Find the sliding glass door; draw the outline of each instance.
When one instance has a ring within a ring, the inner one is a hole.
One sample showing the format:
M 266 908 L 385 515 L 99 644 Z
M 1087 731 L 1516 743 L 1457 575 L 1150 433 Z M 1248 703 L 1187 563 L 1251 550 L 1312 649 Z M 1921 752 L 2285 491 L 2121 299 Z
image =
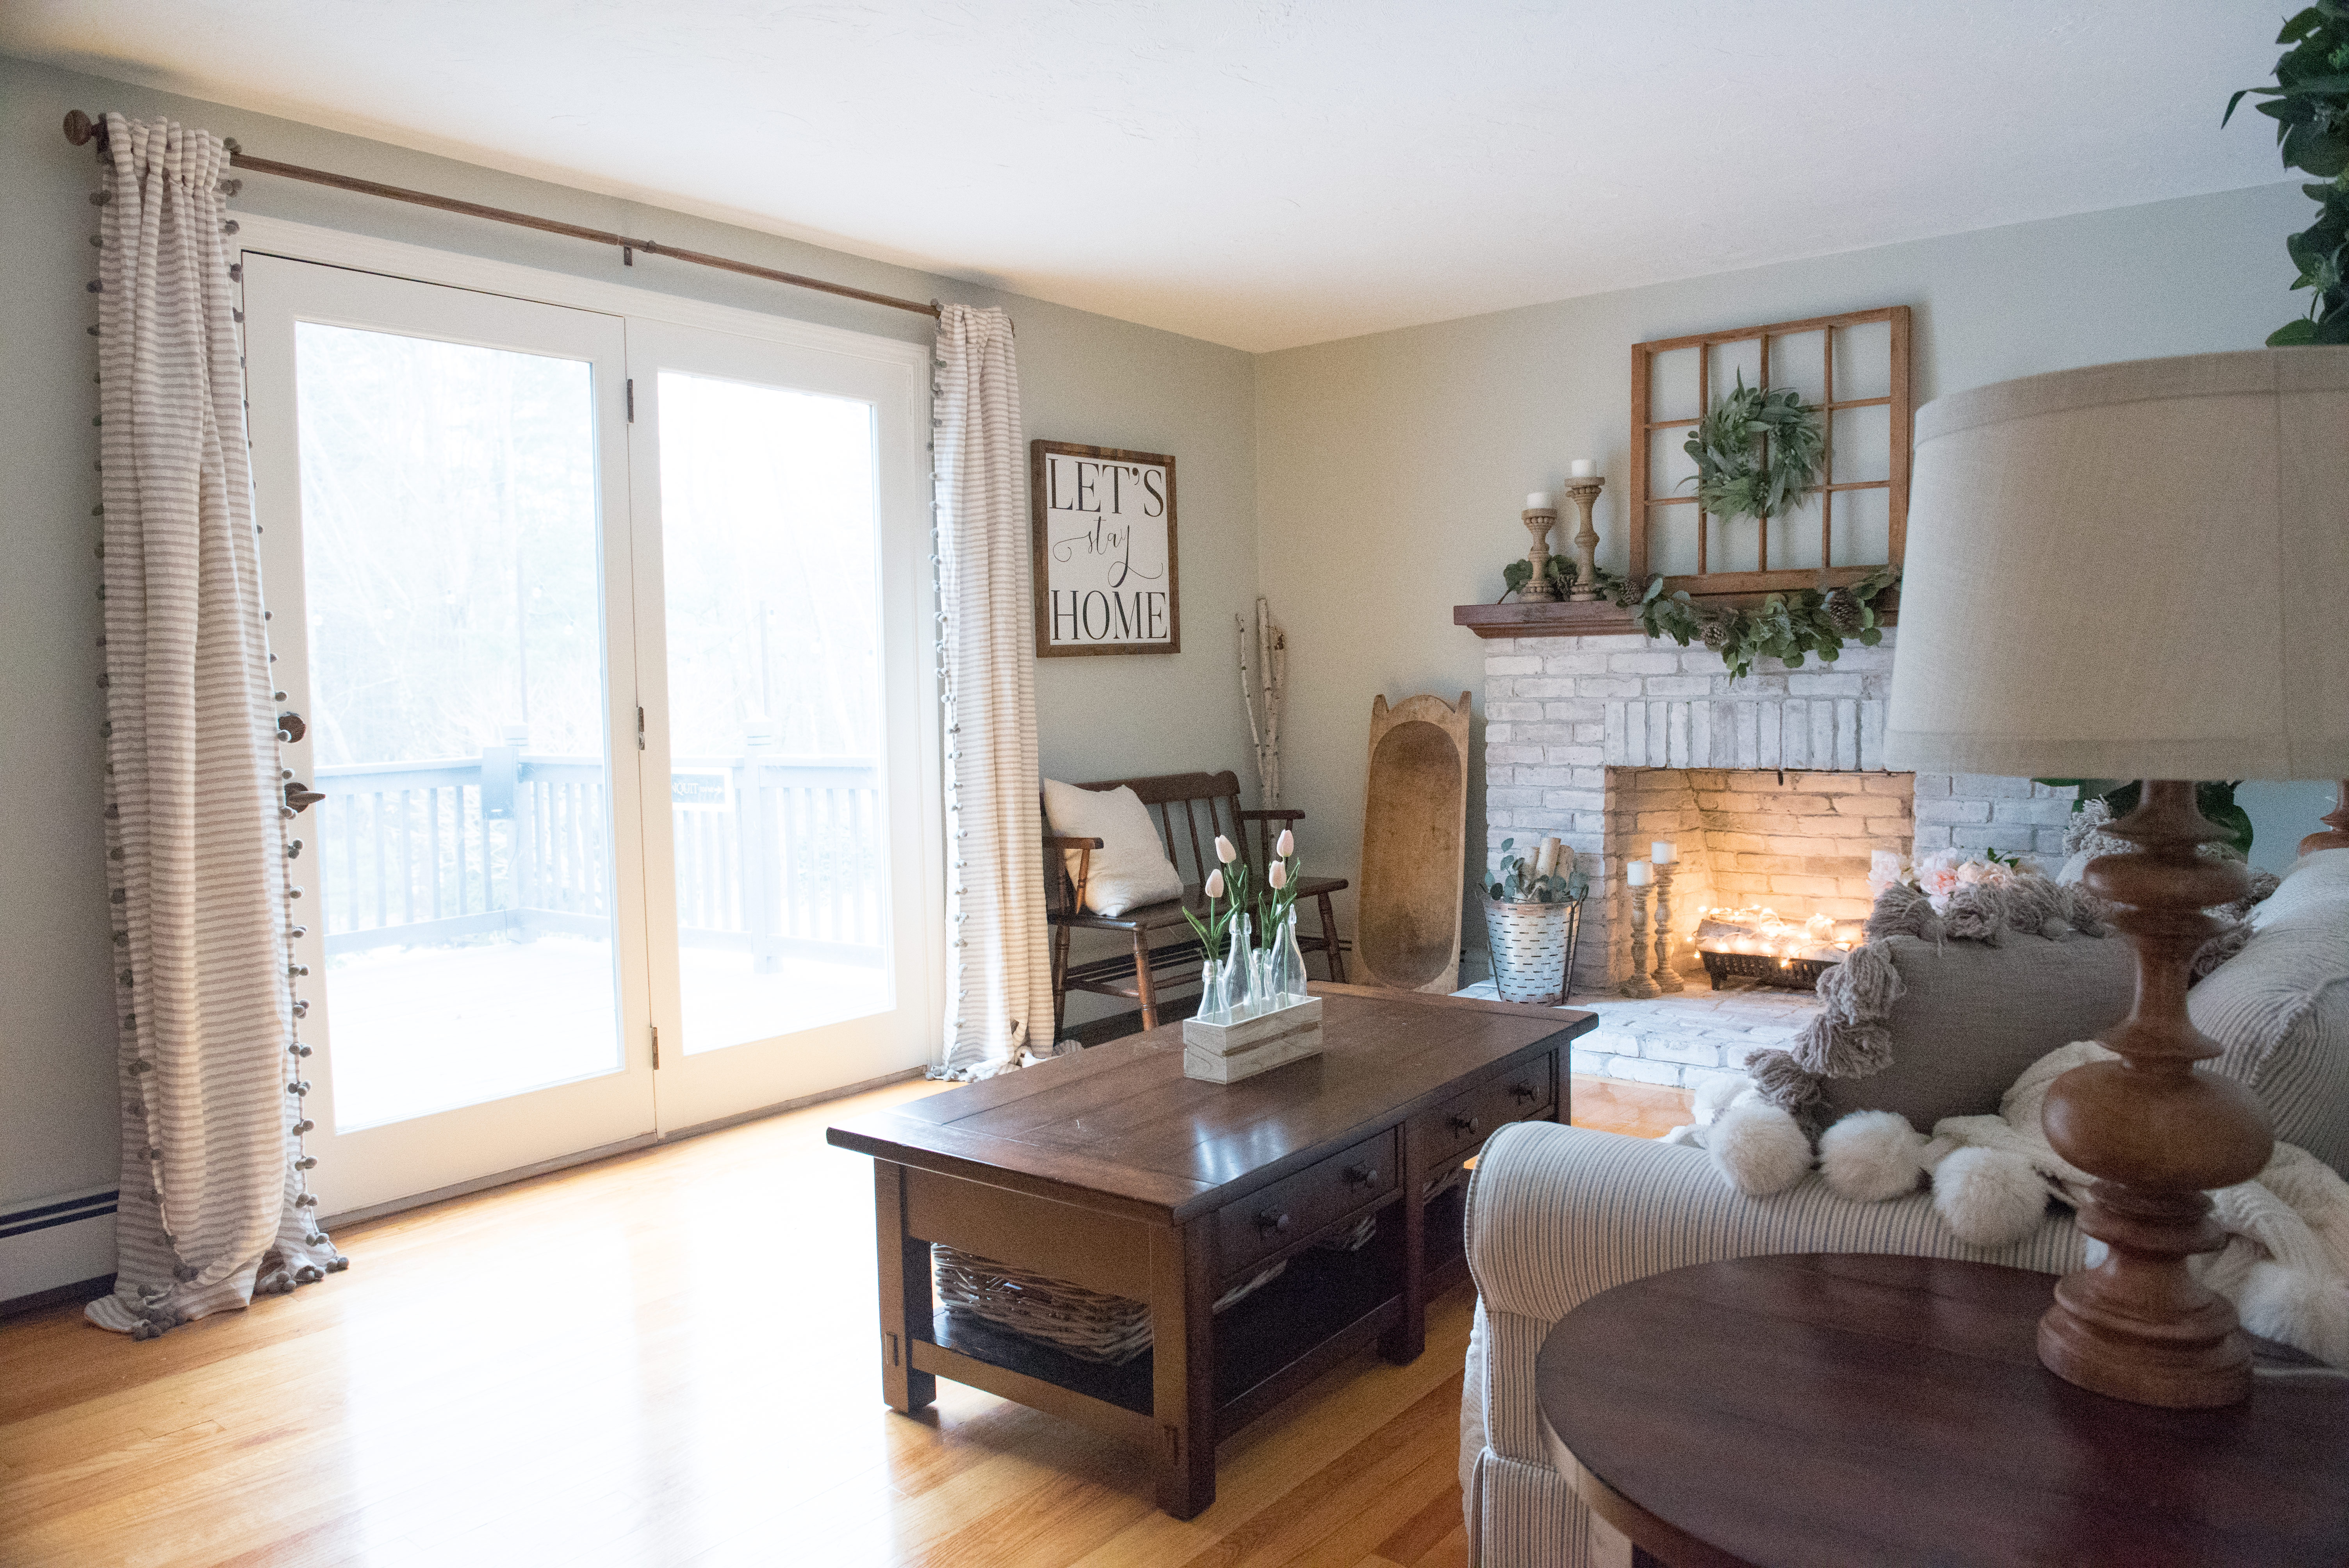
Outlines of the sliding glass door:
M 938 1014 L 934 710 L 917 649 L 926 551 L 916 406 L 904 365 L 247 253 L 244 268 L 248 377 L 265 586 L 293 775 L 308 791 L 292 905 L 320 1191 L 330 1214 L 374 1207 L 867 1080 L 927 1060 Z
M 616 317 L 267 257 L 245 260 L 248 375 L 264 578 L 278 683 L 303 731 L 285 760 L 319 799 L 304 815 L 291 909 L 305 1001 L 319 1190 L 343 1212 L 636 1138 L 655 1129 L 635 725 L 624 324 Z
M 932 715 L 921 636 L 926 573 L 923 497 L 905 493 L 921 471 L 909 450 L 918 427 L 896 371 L 852 356 L 674 325 L 632 322 L 628 342 L 638 411 L 631 468 L 638 517 L 657 520 L 638 556 L 640 662 L 665 672 L 647 705 L 647 768 L 668 779 L 668 811 L 647 834 L 667 873 L 649 878 L 654 911 L 653 993 L 664 1045 L 663 1119 L 689 1126 L 868 1078 L 926 1059 L 936 1026 L 933 899 L 921 845 L 938 831 L 923 787 Z

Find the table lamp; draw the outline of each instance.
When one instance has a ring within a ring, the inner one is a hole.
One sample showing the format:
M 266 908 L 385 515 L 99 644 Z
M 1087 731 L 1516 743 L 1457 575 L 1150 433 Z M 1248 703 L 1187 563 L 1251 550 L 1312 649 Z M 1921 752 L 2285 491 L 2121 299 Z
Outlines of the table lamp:
M 2248 1398 L 2251 1357 L 2231 1304 L 2191 1277 L 2186 1259 L 2223 1243 L 2206 1191 L 2252 1178 L 2273 1148 L 2267 1113 L 2246 1088 L 2193 1066 L 2220 1053 L 2187 1016 L 2189 963 L 2218 924 L 2202 912 L 2248 892 L 2242 866 L 2198 852 L 2224 835 L 2195 809 L 2195 780 L 2341 779 L 2349 775 L 2349 347 L 2298 347 L 2112 364 L 2011 381 L 1941 397 L 1920 410 L 1884 758 L 1894 769 L 2004 775 L 2144 779 L 2140 806 L 2107 830 L 2137 849 L 2091 861 L 2085 884 L 2116 903 L 2138 970 L 2134 1011 L 2103 1038 L 2121 1059 L 2074 1068 L 2051 1088 L 2043 1129 L 2057 1152 L 2097 1179 L 2078 1217 L 2083 1232 L 2108 1244 L 2104 1261 L 2063 1278 L 2037 1336 L 2042 1363 L 2074 1384 L 2143 1405 L 2205 1408 Z

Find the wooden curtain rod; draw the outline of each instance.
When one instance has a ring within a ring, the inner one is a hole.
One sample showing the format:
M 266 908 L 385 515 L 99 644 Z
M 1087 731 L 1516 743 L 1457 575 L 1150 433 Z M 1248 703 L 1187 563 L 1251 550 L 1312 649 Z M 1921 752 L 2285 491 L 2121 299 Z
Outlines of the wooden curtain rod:
M 233 139 L 225 141 L 233 168 L 304 181 L 622 248 L 626 264 L 632 265 L 636 251 L 934 317 L 941 315 L 939 302 L 921 303 L 638 238 L 307 168 L 245 156 Z M 64 133 L 68 141 L 79 147 L 94 140 L 104 150 L 108 135 L 104 120 L 75 109 L 65 116 Z

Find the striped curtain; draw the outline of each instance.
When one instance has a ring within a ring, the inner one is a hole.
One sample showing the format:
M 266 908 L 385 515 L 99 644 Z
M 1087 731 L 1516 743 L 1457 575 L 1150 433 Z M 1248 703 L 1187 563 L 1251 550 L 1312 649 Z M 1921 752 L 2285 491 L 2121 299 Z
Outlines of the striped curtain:
M 98 292 L 109 869 L 117 958 L 122 1153 L 116 1292 L 88 1308 L 97 1324 L 145 1339 L 181 1322 L 314 1280 L 342 1263 L 317 1227 L 299 1151 L 302 1104 L 286 943 L 289 846 L 281 813 L 274 706 L 257 560 L 222 175 L 227 155 L 219 139 L 165 121 L 140 123 L 109 114 L 102 153 Z
M 1011 323 L 1002 309 L 946 305 L 941 318 L 936 358 L 935 407 L 947 823 L 948 952 L 944 1072 L 957 1078 L 984 1078 L 1017 1064 L 1024 1048 L 1049 1054 L 1053 1014 L 1041 859 L 1031 601 L 1019 395 Z

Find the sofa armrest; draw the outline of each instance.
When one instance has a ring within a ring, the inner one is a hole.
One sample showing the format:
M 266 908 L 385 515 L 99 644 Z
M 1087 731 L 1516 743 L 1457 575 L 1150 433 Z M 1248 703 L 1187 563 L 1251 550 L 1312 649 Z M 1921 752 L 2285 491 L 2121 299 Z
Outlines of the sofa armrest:
M 1749 1198 L 1731 1188 L 1703 1150 L 1558 1124 L 1525 1122 L 1500 1128 L 1485 1146 L 1468 1189 L 1465 1212 L 1466 1258 L 1487 1307 L 1547 1323 L 1612 1285 L 1687 1265 L 1732 1257 L 1807 1252 L 1862 1252 L 1961 1258 L 2055 1273 L 2079 1266 L 2082 1243 L 2068 1211 L 2056 1211 L 2023 1241 L 1997 1250 L 1972 1247 L 1958 1240 L 1934 1211 L 1928 1192 L 1883 1202 L 1858 1202 L 1838 1197 L 1814 1172 L 1792 1189 L 1764 1198 Z

